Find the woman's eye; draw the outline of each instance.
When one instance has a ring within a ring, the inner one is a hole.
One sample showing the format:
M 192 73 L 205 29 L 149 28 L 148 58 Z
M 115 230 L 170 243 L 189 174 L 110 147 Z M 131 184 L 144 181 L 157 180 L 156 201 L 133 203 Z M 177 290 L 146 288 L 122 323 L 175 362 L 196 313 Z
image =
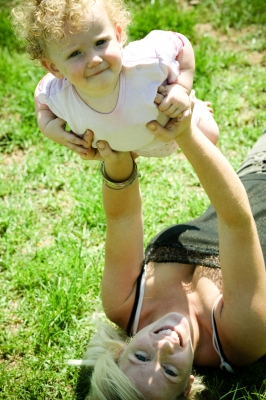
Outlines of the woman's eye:
M 149 361 L 149 357 L 146 355 L 139 353 L 135 353 L 135 357 L 139 360 L 143 362 L 145 362 Z
M 168 369 L 170 368 L 163 366 L 165 367 L 163 367 L 166 374 L 171 376 L 173 377 L 177 377 L 177 373 L 175 372 L 171 369 Z

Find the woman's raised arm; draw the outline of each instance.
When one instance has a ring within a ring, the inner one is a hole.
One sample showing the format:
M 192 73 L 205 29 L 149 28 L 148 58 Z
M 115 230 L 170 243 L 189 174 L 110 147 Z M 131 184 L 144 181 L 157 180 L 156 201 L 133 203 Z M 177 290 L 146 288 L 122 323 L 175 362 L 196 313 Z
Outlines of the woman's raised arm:
M 105 160 L 104 165 L 104 175 L 112 182 L 124 182 L 135 177 L 129 185 L 121 190 L 115 190 L 110 188 L 103 182 L 103 203 L 107 221 L 105 252 L 105 264 L 102 282 L 102 300 L 104 309 L 107 317 L 121 326 L 126 326 L 128 319 L 134 300 L 134 289 L 137 278 L 141 271 L 141 267 L 144 256 L 143 247 L 143 229 L 142 218 L 141 199 L 136 171 L 136 165 L 130 153 L 121 153 L 113 152 L 105 141 L 97 144 L 101 157 Z
M 181 124 L 172 119 L 164 129 L 155 122 L 148 126 L 160 140 L 168 141 L 174 138 L 195 170 L 201 183 L 217 213 L 219 240 L 220 262 L 222 271 L 223 289 L 223 305 L 218 316 L 216 312 L 216 320 L 223 348 L 230 360 L 236 364 L 243 365 L 254 361 L 266 353 L 266 278 L 264 261 L 255 223 L 252 214 L 246 192 L 240 180 L 229 163 L 217 148 L 194 126 L 188 124 L 187 128 L 179 133 Z M 232 353 L 229 349 L 235 349 Z

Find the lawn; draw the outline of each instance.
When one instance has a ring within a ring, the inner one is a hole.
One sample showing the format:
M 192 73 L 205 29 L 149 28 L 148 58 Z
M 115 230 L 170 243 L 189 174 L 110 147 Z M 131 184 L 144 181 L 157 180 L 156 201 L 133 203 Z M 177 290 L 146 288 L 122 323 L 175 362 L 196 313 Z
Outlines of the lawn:
M 44 71 L 29 61 L 13 34 L 8 18 L 10 10 L 16 1 L 0 0 L 0 206 L 0 283 L 1 291 L 0 306 L 0 399 L 23 400 L 73 399 L 79 372 L 64 363 L 69 358 L 80 358 L 93 330 L 95 314 L 101 313 L 100 285 L 104 259 L 105 220 L 101 203 L 101 181 L 96 162 L 84 162 L 68 150 L 47 140 L 38 131 L 33 109 L 33 92 Z M 130 40 L 141 38 L 152 29 L 172 29 L 184 34 L 192 41 L 196 58 L 195 88 L 199 98 L 211 100 L 220 129 L 219 147 L 235 168 L 266 126 L 265 103 L 266 79 L 266 45 L 265 40 L 266 10 L 262 0 L 202 0 L 191 6 L 189 1 L 136 0 L 127 1 L 133 20 L 129 30 Z M 163 159 L 139 159 L 139 168 L 142 174 L 141 183 L 144 204 L 145 244 L 162 228 L 175 222 L 182 222 L 200 215 L 208 205 L 208 201 L 192 169 L 180 152 Z M 200 370 L 209 389 L 201 398 L 210 400 L 225 399 L 266 399 L 266 358 L 251 367 L 239 370 L 232 377 L 220 371 Z M 180 174 L 174 189 L 172 169 L 178 161 Z

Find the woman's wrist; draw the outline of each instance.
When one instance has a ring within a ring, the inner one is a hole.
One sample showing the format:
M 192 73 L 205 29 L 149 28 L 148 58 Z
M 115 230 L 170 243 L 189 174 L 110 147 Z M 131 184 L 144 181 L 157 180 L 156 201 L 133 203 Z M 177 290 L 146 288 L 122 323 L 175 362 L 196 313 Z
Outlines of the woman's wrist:
M 136 178 L 140 176 L 138 172 L 137 166 L 130 153 L 128 153 L 123 157 L 115 162 L 110 162 L 106 161 L 100 162 L 100 172 L 102 176 L 104 184 L 108 187 L 114 190 L 120 190 L 125 188 L 129 186 L 133 183 Z
M 110 189 L 115 190 L 121 190 L 125 189 L 131 185 L 135 180 L 138 177 L 140 177 L 140 173 L 138 171 L 137 165 L 133 159 L 132 158 L 133 164 L 133 168 L 132 172 L 128 178 L 121 180 L 122 179 L 117 180 L 117 177 L 115 180 L 111 180 L 109 176 L 107 174 L 105 168 L 105 162 L 100 160 L 100 164 L 99 169 L 102 176 L 102 180 L 105 185 L 106 186 Z

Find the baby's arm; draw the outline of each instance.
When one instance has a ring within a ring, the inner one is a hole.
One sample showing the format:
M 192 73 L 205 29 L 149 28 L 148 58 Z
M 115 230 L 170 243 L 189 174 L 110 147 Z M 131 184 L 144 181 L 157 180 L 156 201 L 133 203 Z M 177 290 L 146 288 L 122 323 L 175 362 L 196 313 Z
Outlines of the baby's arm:
M 190 42 L 184 35 L 178 34 L 183 41 L 184 45 L 176 57 L 176 61 L 178 61 L 180 68 L 179 76 L 176 82 L 182 87 L 187 95 L 191 95 L 190 94 L 193 84 L 194 75 L 195 67 L 195 60 L 193 48 Z
M 36 91 L 34 98 L 35 107 L 35 111 L 37 119 L 38 126 L 42 134 L 53 141 L 59 144 L 63 145 L 77 153 L 86 156 L 88 152 L 88 145 L 86 141 L 76 136 L 73 132 L 69 132 L 65 130 L 66 125 L 66 121 L 59 118 L 50 110 L 48 106 L 39 102 L 36 97 Z
M 175 60 L 178 61 L 180 69 L 179 75 L 176 82 L 171 82 L 171 85 L 168 86 L 168 90 L 163 86 L 158 87 L 158 92 L 163 96 L 159 100 L 155 101 L 158 105 L 159 110 L 171 118 L 176 118 L 179 114 L 183 113 L 181 118 L 185 118 L 188 113 L 185 112 L 190 106 L 187 95 L 189 95 L 191 91 L 193 83 L 195 64 L 194 52 L 192 46 L 190 42 L 184 35 L 178 34 L 178 35 L 182 40 L 184 44 L 182 48 L 179 52 Z
M 164 86 L 159 86 L 156 97 L 154 101 L 157 104 L 160 111 L 171 118 L 180 117 L 177 119 L 181 120 L 185 118 L 185 117 L 189 115 L 189 111 L 190 103 L 189 98 L 185 91 L 183 87 L 176 83 L 170 85 Z
M 191 102 L 191 108 L 193 111 L 192 117 L 192 121 L 209 140 L 216 146 L 219 136 L 219 128 L 213 116 L 213 110 L 211 107 L 211 103 L 202 101 L 196 98 L 194 94 L 189 97 L 181 90 L 181 96 L 177 97 L 177 98 L 180 103 L 180 106 L 183 107 Z M 163 86 L 161 90 L 165 92 L 165 96 L 172 95 L 175 91 L 175 95 L 178 96 L 178 84 L 173 84 L 171 85 Z M 158 92 L 155 99 L 155 104 L 156 102 L 159 106 L 165 97 Z M 177 119 L 179 121 L 183 121 L 186 117 L 183 112 L 183 116 Z

